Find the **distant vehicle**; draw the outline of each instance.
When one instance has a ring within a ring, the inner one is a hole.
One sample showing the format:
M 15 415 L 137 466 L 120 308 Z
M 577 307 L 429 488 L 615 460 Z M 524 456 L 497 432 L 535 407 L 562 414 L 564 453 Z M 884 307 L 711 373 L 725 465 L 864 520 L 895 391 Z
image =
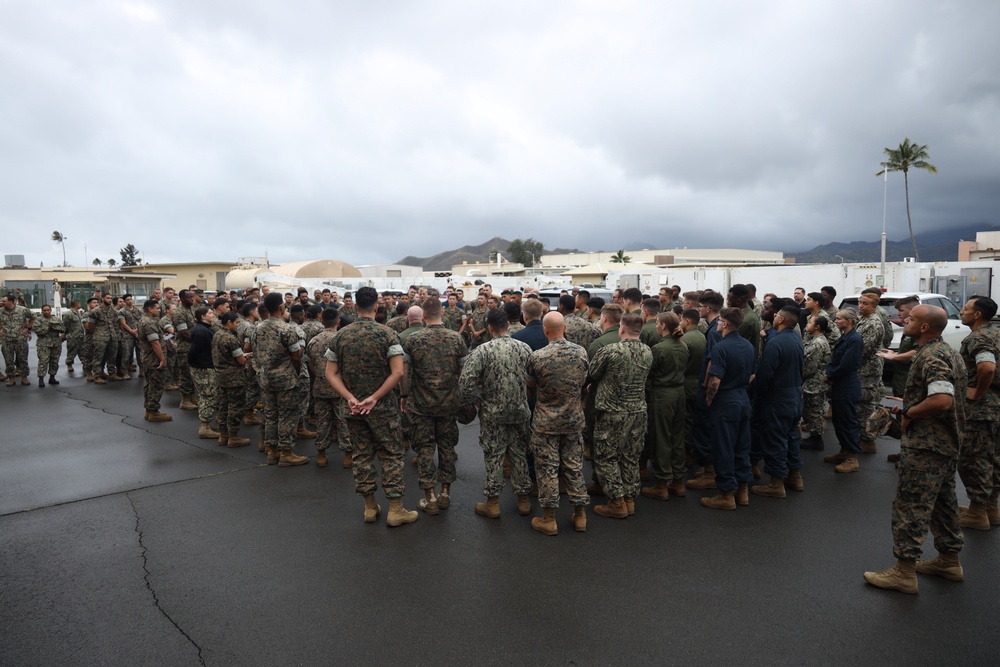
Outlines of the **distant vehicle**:
M 894 334 L 890 349 L 898 349 L 902 333 L 903 324 L 895 305 L 897 301 L 909 296 L 915 296 L 919 298 L 922 305 L 929 305 L 941 307 L 947 312 L 949 321 L 942 335 L 943 339 L 955 349 L 959 351 L 963 339 L 969 334 L 970 328 L 961 323 L 959 310 L 952 301 L 942 294 L 932 293 L 918 293 L 888 292 L 882 294 L 880 298 L 880 304 L 886 311 L 893 324 Z M 858 310 L 859 295 L 853 295 L 845 298 L 840 302 L 839 308 Z
M 563 291 L 572 294 L 572 290 L 552 289 L 543 289 L 539 291 L 539 297 L 549 299 L 550 304 L 553 309 L 557 306 L 558 300 Z M 612 302 L 613 291 L 601 288 L 580 287 L 590 293 L 590 298 L 598 297 L 603 298 L 606 304 Z

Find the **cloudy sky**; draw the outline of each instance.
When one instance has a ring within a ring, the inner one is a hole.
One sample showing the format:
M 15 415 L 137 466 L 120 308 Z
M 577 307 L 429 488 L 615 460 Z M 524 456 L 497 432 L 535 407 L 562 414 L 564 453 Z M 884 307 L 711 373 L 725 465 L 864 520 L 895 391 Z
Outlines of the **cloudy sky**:
M 482 242 L 493 236 L 537 238 L 550 248 L 613 249 L 638 240 L 661 246 L 803 249 L 828 241 L 877 240 L 882 228 L 883 182 L 875 176 L 884 149 L 908 138 L 927 146 L 939 173 L 911 172 L 911 203 L 916 231 L 1000 222 L 1000 2 L 871 0 L 667 3 L 661 1 L 335 2 L 0 0 L 0 254 L 25 254 L 28 265 L 62 263 L 62 250 L 49 239 L 53 229 L 64 233 L 69 263 L 112 257 L 128 242 L 138 246 L 147 262 L 217 260 L 268 253 L 272 260 L 339 259 L 357 264 L 381 263 Z M 902 175 L 889 175 L 889 239 L 906 238 Z

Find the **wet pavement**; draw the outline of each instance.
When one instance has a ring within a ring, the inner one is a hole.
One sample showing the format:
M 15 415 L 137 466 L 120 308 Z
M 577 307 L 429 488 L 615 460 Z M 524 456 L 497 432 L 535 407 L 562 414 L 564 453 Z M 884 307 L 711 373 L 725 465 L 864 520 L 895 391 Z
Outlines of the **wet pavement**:
M 964 584 L 921 576 L 918 597 L 865 586 L 861 572 L 892 565 L 889 519 L 897 474 L 884 455 L 898 450 L 898 442 L 882 438 L 879 455 L 863 455 L 861 473 L 837 476 L 818 452 L 806 452 L 805 490 L 781 501 L 751 496 L 750 506 L 731 513 L 702 509 L 697 492 L 663 502 L 639 498 L 635 517 L 620 521 L 590 515 L 586 534 L 572 532 L 566 500 L 558 512 L 559 536 L 543 537 L 516 513 L 509 488 L 502 500 L 501 521 L 476 517 L 471 506 L 480 499 L 483 465 L 476 422 L 462 429 L 452 508 L 400 528 L 362 524 L 362 503 L 336 455 L 327 469 L 267 467 L 254 446 L 231 450 L 197 438 L 197 415 L 177 409 L 179 394 L 168 394 L 163 405 L 176 421 L 153 425 L 142 420 L 141 381 L 96 386 L 64 376 L 60 387 L 0 387 L 0 665 L 247 665 L 286 664 L 573 665 L 770 663 L 998 664 L 996 601 L 1000 586 L 999 530 L 966 532 Z M 414 508 L 418 495 L 414 467 L 406 465 L 407 507 Z M 299 441 L 298 452 L 314 456 L 312 441 Z

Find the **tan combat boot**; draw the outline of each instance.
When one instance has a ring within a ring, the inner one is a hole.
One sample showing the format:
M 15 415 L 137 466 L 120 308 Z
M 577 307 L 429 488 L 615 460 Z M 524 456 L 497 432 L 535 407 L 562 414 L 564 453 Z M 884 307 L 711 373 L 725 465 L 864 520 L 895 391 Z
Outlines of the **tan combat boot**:
M 758 480 L 761 479 L 761 474 L 760 465 L 759 461 L 757 462 L 753 462 L 751 466 L 751 470 L 752 474 L 754 480 Z
M 258 445 L 258 451 L 260 452 L 264 452 L 266 451 L 265 444 L 263 437 L 262 436 L 259 440 Z
M 751 490 L 754 494 L 762 496 L 782 499 L 786 498 L 785 483 L 785 479 L 772 476 L 770 483 L 766 485 L 761 485 L 753 486 Z
M 843 462 L 851 453 L 847 450 L 842 448 L 841 451 L 836 454 L 830 455 L 824 457 L 824 462 L 835 464 L 839 464 Z
M 735 502 L 741 506 L 749 506 L 749 484 L 740 482 L 734 496 Z
M 244 414 L 242 422 L 245 425 L 251 426 L 256 425 L 260 425 L 262 420 L 252 412 L 248 412 Z
M 909 594 L 918 594 L 918 581 L 915 569 L 916 560 L 898 560 L 897 565 L 887 570 L 878 572 L 864 572 L 864 578 L 870 584 L 880 588 L 898 591 Z
M 439 512 L 439 504 L 434 492 L 434 488 L 425 489 L 425 496 L 418 501 L 418 508 L 426 513 L 430 515 L 437 515 Z
M 670 494 L 679 497 L 686 497 L 686 486 L 684 480 L 680 479 L 676 479 L 669 484 L 668 487 Z
M 861 451 L 864 453 L 877 453 L 877 443 L 873 440 L 868 440 L 862 439 L 860 445 L 861 443 Z
M 500 514 L 499 497 L 489 497 L 486 502 L 480 502 L 475 504 L 475 511 L 478 515 L 493 519 L 500 519 Z
M 986 509 L 988 518 L 990 522 L 991 526 L 1000 526 L 1000 507 L 998 507 L 998 499 L 994 498 L 991 498 Z
M 163 387 L 165 391 L 177 391 L 180 389 L 179 385 L 173 384 L 167 384 Z
M 442 483 L 440 492 L 438 495 L 438 505 L 440 509 L 448 509 L 450 505 L 450 484 Z
M 531 512 L 531 504 L 529 496 L 525 494 L 526 495 L 518 495 L 516 507 L 517 511 L 520 516 L 528 516 Z
M 389 501 L 389 508 L 386 521 L 387 525 L 392 527 L 415 522 L 419 516 L 418 512 L 405 509 L 402 504 L 402 498 L 391 498 Z
M 669 500 L 670 493 L 669 484 L 666 480 L 657 480 L 653 486 L 647 487 L 641 489 L 641 495 L 658 500 Z
M 606 505 L 596 505 L 593 509 L 594 513 L 599 516 L 620 519 L 624 519 L 628 517 L 628 509 L 622 497 L 615 499 L 610 499 Z
M 316 462 L 316 466 L 322 468 L 327 467 L 328 463 L 328 458 L 325 450 L 317 452 Z
M 555 508 L 543 508 L 543 513 L 541 517 L 535 517 L 531 519 L 531 526 L 536 530 L 546 535 L 553 536 L 558 535 L 558 528 L 555 519 Z
M 218 437 L 218 446 L 227 446 L 229 442 L 229 433 L 226 431 L 220 431 Z
M 95 382 L 95 376 L 91 373 L 87 373 L 86 377 L 86 381 L 91 383 Z
M 856 454 L 850 453 L 844 458 L 844 460 L 835 466 L 834 470 L 838 473 L 852 473 L 860 470 L 859 462 L 857 458 Z
M 308 439 L 316 437 L 317 433 L 309 430 L 303 427 L 299 427 L 296 431 L 295 436 L 296 439 Z
M 147 421 L 154 422 L 167 422 L 172 420 L 172 416 L 168 414 L 160 412 L 151 412 L 147 414 Z
M 229 434 L 227 446 L 229 448 L 237 448 L 250 445 L 252 440 L 238 436 L 238 431 L 230 431 Z
M 804 482 L 801 471 L 791 471 L 785 481 L 785 486 L 799 492 L 804 491 Z
M 182 399 L 179 406 L 179 409 L 184 410 L 197 410 L 198 407 L 194 395 L 189 394 L 185 394 L 187 395 L 182 395 Z
M 626 496 L 623 499 L 626 509 L 628 516 L 632 516 L 635 515 L 635 506 L 634 497 Z
M 376 502 L 373 494 L 364 495 L 365 504 L 364 515 L 364 523 L 374 523 L 381 511 L 381 507 Z
M 296 454 L 292 448 L 279 450 L 279 456 L 278 467 L 288 467 L 304 465 L 308 463 L 309 459 L 310 458 Z
M 706 465 L 704 471 L 693 479 L 687 482 L 687 488 L 695 489 L 699 490 L 716 489 L 716 475 L 713 465 Z
M 343 469 L 351 469 L 353 466 L 353 459 L 352 452 L 349 451 L 345 453 L 342 465 Z
M 736 503 L 733 492 L 720 491 L 716 496 L 705 498 L 701 498 L 700 502 L 705 507 L 713 509 L 732 510 L 736 510 Z
M 587 518 L 584 505 L 574 506 L 574 513 L 571 518 L 571 522 L 576 532 L 586 532 L 587 522 Z
M 941 552 L 935 559 L 928 561 L 917 561 L 915 567 L 915 571 L 920 574 L 926 574 L 935 576 L 939 576 L 950 581 L 959 582 L 964 581 L 964 571 L 959 559 L 957 552 Z
M 103 385 L 107 383 L 107 382 L 103 377 L 99 376 L 94 376 L 93 383 L 97 385 Z M 7 386 L 13 386 L 14 382 L 12 379 L 8 379 Z
M 267 459 L 266 461 L 267 465 L 273 465 L 278 464 L 280 459 L 280 455 L 276 447 L 267 446 L 266 449 L 267 455 Z
M 107 377 L 107 381 L 110 382 L 119 382 L 123 380 L 124 378 L 116 372 L 115 374 L 112 374 Z
M 201 439 L 216 439 L 220 437 L 220 433 L 212 428 L 209 422 L 200 422 L 198 437 Z
M 990 530 L 991 524 L 987 511 L 987 506 L 982 503 L 977 503 L 973 502 L 968 507 L 960 506 L 960 526 L 963 528 L 968 528 L 985 531 Z

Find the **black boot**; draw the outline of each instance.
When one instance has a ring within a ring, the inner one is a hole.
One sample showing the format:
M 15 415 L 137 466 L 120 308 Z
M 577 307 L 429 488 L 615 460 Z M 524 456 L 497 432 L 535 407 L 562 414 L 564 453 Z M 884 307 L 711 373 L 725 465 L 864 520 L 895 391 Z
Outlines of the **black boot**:
M 52 385 L 59 385 L 60 383 L 55 377 L 53 374 L 49 379 L 49 384 Z
M 44 377 L 39 377 L 38 380 L 38 386 L 44 389 L 45 385 Z

